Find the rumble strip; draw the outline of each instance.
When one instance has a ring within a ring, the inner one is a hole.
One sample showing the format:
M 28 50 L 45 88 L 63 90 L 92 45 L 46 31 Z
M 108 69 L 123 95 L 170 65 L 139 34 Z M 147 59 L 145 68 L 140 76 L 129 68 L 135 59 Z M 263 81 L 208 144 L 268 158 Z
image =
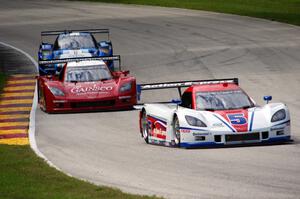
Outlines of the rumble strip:
M 0 144 L 21 145 L 29 145 L 28 133 L 29 121 L 30 113 L 32 105 L 34 92 L 35 88 L 35 75 L 31 74 L 22 75 L 15 75 L 9 76 L 2 93 L 0 95 Z

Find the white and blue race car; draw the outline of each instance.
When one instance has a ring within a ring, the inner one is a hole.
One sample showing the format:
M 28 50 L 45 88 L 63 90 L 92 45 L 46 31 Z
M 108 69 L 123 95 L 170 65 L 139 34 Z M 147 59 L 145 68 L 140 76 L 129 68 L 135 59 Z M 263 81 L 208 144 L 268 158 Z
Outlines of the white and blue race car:
M 74 30 L 52 31 L 45 31 L 41 32 L 41 36 L 42 40 L 39 48 L 38 55 L 38 61 L 46 61 L 62 59 L 71 58 L 95 57 L 112 56 L 113 54 L 113 49 L 111 41 L 109 39 L 109 29 L 87 29 L 85 30 Z M 50 64 L 48 65 L 39 65 L 39 75 L 52 75 L 60 71 L 64 64 Z M 107 40 L 97 42 L 93 34 L 107 34 Z M 54 44 L 49 43 L 45 41 L 46 37 L 50 36 L 57 36 Z M 108 67 L 113 71 L 113 62 L 107 62 Z
M 283 142 L 290 141 L 290 116 L 288 107 L 282 103 L 267 103 L 273 98 L 270 96 L 263 97 L 267 102 L 264 106 L 259 106 L 239 87 L 237 78 L 229 79 L 204 80 L 177 82 L 170 82 L 138 85 L 138 94 L 144 90 L 168 88 L 175 88 L 188 87 L 181 96 L 180 102 L 176 103 L 156 103 L 144 104 L 141 109 L 139 122 L 141 135 L 147 143 L 187 148 L 194 147 L 220 146 L 238 144 L 265 143 Z

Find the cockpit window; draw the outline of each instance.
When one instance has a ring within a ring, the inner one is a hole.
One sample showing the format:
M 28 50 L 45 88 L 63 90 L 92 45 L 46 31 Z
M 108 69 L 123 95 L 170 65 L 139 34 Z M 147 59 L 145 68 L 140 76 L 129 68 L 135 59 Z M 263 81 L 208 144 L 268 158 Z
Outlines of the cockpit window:
M 228 110 L 232 109 L 249 108 L 254 106 L 253 102 L 250 99 L 243 91 L 239 89 L 239 90 L 222 91 L 212 92 L 197 92 L 196 95 L 196 109 L 201 110 Z
M 96 81 L 107 80 L 112 79 L 111 73 L 105 65 L 97 65 L 96 66 L 92 66 L 72 67 L 68 67 L 67 69 L 66 76 L 66 80 L 64 81 L 71 82 L 89 82 Z
M 81 49 L 96 48 L 96 43 L 92 35 L 88 34 L 76 34 L 72 33 L 74 34 L 63 34 L 58 37 L 54 45 L 54 50 L 70 50 Z

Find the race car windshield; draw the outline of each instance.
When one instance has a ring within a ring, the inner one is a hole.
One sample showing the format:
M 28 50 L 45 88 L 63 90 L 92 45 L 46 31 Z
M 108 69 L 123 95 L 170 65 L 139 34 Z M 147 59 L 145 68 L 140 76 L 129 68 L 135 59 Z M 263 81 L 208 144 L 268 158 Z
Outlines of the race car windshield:
M 91 66 L 75 67 L 71 67 L 67 68 L 66 79 L 65 81 L 70 82 L 88 82 L 97 81 L 113 79 L 110 72 L 106 66 L 102 65 L 98 65 L 96 66 Z
M 252 102 L 246 94 L 241 90 L 232 90 L 228 91 L 207 92 L 200 92 L 196 93 L 196 108 L 199 110 L 229 110 L 234 109 L 249 108 L 254 106 L 253 102 Z
M 96 48 L 96 44 L 93 37 L 89 34 L 76 34 L 72 35 L 68 34 L 62 34 L 64 35 L 60 35 L 55 43 L 54 48 L 54 50 L 66 50 L 83 49 Z

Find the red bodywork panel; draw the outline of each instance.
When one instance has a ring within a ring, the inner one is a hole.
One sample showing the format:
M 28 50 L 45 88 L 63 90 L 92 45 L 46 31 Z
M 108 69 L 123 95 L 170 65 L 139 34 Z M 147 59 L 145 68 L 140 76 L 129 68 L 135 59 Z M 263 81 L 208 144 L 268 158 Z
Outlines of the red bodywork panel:
M 166 139 L 166 131 L 167 129 L 166 124 L 167 126 L 166 122 L 159 119 L 151 116 L 147 116 L 147 121 L 150 127 L 150 132 L 149 132 L 151 137 L 155 137 L 164 140 Z
M 216 113 L 220 114 L 227 122 L 231 124 L 234 129 L 238 132 L 247 132 L 248 130 L 248 109 L 238 109 L 234 110 L 230 110 L 214 111 Z M 245 119 L 245 123 L 241 124 L 237 124 L 233 121 L 240 120 L 238 119 L 243 118 L 244 121 Z M 240 115 L 240 118 L 231 118 L 230 120 L 230 116 L 237 116 L 235 115 Z
M 64 77 L 67 65 L 62 70 L 63 76 L 60 77 L 56 76 L 38 76 L 38 87 L 39 103 L 42 109 L 49 113 L 56 112 L 76 112 L 81 111 L 104 110 L 130 109 L 137 103 L 136 92 L 136 79 L 133 77 L 128 75 L 129 71 L 112 72 L 112 79 L 108 80 L 89 82 L 66 82 Z M 56 88 L 60 90 L 64 93 L 64 96 L 56 96 L 50 91 L 50 87 Z M 119 90 L 126 83 L 131 83 L 131 90 L 123 92 Z
M 248 128 L 248 109 L 236 109 L 234 110 L 224 110 L 212 111 L 219 114 L 222 116 L 223 120 L 224 119 L 234 127 L 234 129 L 238 132 L 246 132 Z M 192 86 L 186 89 L 185 92 L 192 92 L 193 99 L 192 100 L 192 108 L 196 110 L 196 93 L 199 92 L 208 92 L 208 91 L 212 92 L 216 91 L 237 90 L 241 90 L 241 88 L 237 85 L 233 83 L 223 83 L 219 84 L 215 84 L 197 85 Z M 244 120 L 243 124 L 238 124 L 240 119 Z

